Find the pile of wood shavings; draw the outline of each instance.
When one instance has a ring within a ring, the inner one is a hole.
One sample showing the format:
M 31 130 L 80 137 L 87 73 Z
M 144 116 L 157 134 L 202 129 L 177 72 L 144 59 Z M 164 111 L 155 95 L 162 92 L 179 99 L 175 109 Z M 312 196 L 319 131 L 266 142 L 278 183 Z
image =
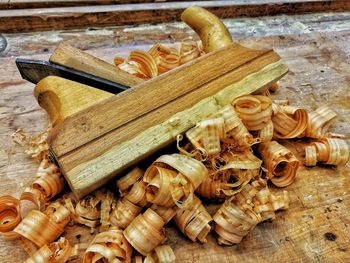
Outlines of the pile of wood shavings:
M 179 146 L 183 141 L 182 135 L 177 138 L 178 153 L 160 156 L 145 172 L 136 167 L 118 181 L 114 192 L 103 189 L 94 192 L 79 201 L 74 200 L 68 193 L 55 200 L 54 198 L 65 189 L 65 183 L 58 167 L 48 159 L 47 131 L 33 138 L 28 138 L 21 129 L 13 135 L 15 142 L 25 147 L 27 153 L 41 162 L 36 176 L 31 184 L 24 190 L 19 199 L 9 196 L 0 196 L 0 231 L 4 239 L 19 241 L 30 257 L 24 262 L 64 262 L 82 257 L 83 262 L 175 262 L 175 256 L 171 248 L 164 244 L 166 237 L 164 227 L 172 219 L 184 235 L 194 242 L 206 243 L 207 234 L 214 231 L 219 245 L 231 245 L 239 243 L 259 222 L 275 218 L 276 210 L 287 209 L 289 205 L 288 192 L 284 190 L 277 194 L 272 194 L 269 189 L 268 182 L 280 188 L 290 185 L 296 179 L 299 162 L 292 152 L 275 140 L 309 137 L 313 140 L 305 149 L 305 165 L 311 166 L 320 163 L 335 165 L 345 165 L 349 159 L 349 148 L 342 135 L 329 132 L 329 127 L 337 115 L 329 108 L 324 106 L 310 113 L 299 107 L 290 106 L 287 101 L 272 101 L 268 96 L 258 95 L 248 95 L 238 98 L 209 118 L 202 121 L 185 133 L 188 142 L 183 146 Z M 89 244 L 71 244 L 62 236 L 66 227 L 76 224 L 83 225 L 97 233 Z M 221 206 L 213 215 L 209 214 L 201 199 L 223 202 Z M 36 207 L 25 216 L 21 214 L 21 204 L 24 200 L 32 202 Z M 156 74 L 141 67 L 143 74 L 151 77 Z M 120 197 L 115 197 L 118 188 Z M 275 83 L 270 89 L 276 89 Z
M 152 47 L 146 52 L 141 50 L 133 50 L 126 59 L 119 57 L 115 57 L 114 60 L 115 65 L 120 69 L 128 73 L 144 79 L 150 79 L 177 67 L 198 57 L 204 54 L 201 42 L 196 42 L 190 39 L 186 39 L 178 45 L 174 45 L 171 47 L 158 43 Z

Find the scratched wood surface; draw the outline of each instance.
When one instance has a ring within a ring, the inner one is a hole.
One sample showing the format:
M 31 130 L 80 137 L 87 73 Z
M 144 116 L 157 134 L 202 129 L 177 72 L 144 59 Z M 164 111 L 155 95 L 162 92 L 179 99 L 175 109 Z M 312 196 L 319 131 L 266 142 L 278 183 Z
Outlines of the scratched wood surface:
M 204 7 L 221 18 L 243 17 L 248 16 L 258 16 L 282 14 L 292 14 L 327 11 L 350 11 L 350 2 L 347 0 L 236 0 L 232 1 L 199 1 L 163 2 L 115 5 L 97 5 L 44 8 L 0 10 L 0 32 L 28 32 L 44 30 L 105 26 L 132 25 L 146 23 L 155 23 L 173 21 L 179 21 L 181 13 L 188 7 L 195 5 Z
M 290 192 L 291 204 L 289 209 L 278 213 L 275 221 L 259 224 L 239 245 L 231 247 L 218 247 L 213 234 L 206 245 L 189 242 L 171 223 L 167 230 L 168 242 L 173 248 L 179 262 L 345 262 L 349 262 L 350 254 L 350 164 L 345 167 L 323 167 L 308 168 L 301 166 L 297 179 L 292 185 L 286 188 Z M 350 13 L 322 14 L 224 20 L 238 42 L 252 48 L 274 48 L 289 66 L 291 72 L 281 80 L 281 87 L 273 97 L 278 98 L 288 98 L 294 104 L 303 106 L 310 110 L 324 104 L 330 105 L 339 115 L 333 130 L 345 134 L 347 140 L 350 140 Z M 178 23 L 136 27 L 108 28 L 91 31 L 63 31 L 29 34 L 3 35 L 0 42 L 0 193 L 18 196 L 22 185 L 29 183 L 37 168 L 38 164 L 27 158 L 19 147 L 11 143 L 10 134 L 20 126 L 30 133 L 37 133 L 45 129 L 47 122 L 46 113 L 39 108 L 32 94 L 34 85 L 21 80 L 14 63 L 15 56 L 24 56 L 30 58 L 47 59 L 52 49 L 62 40 L 75 44 L 110 62 L 115 54 L 125 55 L 133 48 L 147 49 L 150 43 L 157 41 L 172 42 L 193 34 Z M 7 242 L 0 239 L 0 262 L 19 262 L 27 257 L 16 242 Z M 89 241 L 92 237 L 84 227 L 75 226 L 66 228 L 66 237 L 73 243 Z M 284 142 L 302 159 L 302 141 Z M 214 213 L 216 206 L 211 205 L 208 209 Z M 272 191 L 280 191 L 272 186 Z
M 125 4 L 140 3 L 165 2 L 169 2 L 169 0 L 5 0 L 0 0 L 0 9 L 14 9 L 37 8 L 45 8 L 56 7 L 77 6 L 96 5 Z M 178 1 L 176 0 L 170 0 L 171 1 Z

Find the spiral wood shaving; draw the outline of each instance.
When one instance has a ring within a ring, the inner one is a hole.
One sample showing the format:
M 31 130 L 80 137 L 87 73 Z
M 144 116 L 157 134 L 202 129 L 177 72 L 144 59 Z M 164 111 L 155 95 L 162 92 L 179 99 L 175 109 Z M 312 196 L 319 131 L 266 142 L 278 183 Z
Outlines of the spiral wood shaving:
M 141 254 L 145 256 L 151 252 L 151 251 L 165 240 L 165 234 L 164 229 L 165 221 L 156 212 L 149 208 L 144 213 L 137 216 L 129 225 L 123 232 L 124 236 L 133 247 Z
M 209 223 L 213 220 L 203 205 L 200 199 L 194 196 L 193 202 L 190 206 L 185 209 L 178 209 L 178 210 L 174 218 L 174 220 L 177 225 L 182 232 L 193 241 L 199 240 L 200 242 L 205 243 L 207 242 L 206 237 L 210 231 L 211 227 Z
M 123 231 L 115 227 L 113 227 L 108 230 L 100 233 L 95 236 L 90 245 L 86 250 L 83 260 L 83 263 L 106 262 L 123 262 L 127 263 L 131 262 L 132 248 L 128 242 L 123 235 Z
M 290 185 L 295 179 L 299 163 L 298 159 L 294 156 L 292 152 L 282 145 L 275 141 L 270 142 L 262 143 L 258 145 L 258 150 L 262 157 L 264 162 L 268 177 L 274 185 L 280 187 L 284 187 Z
M 64 232 L 64 228 L 70 220 L 70 213 L 65 207 L 61 205 L 55 204 L 55 206 L 49 208 L 48 215 L 44 213 L 37 210 L 33 210 L 29 212 L 27 216 L 19 223 L 13 231 L 29 240 L 34 243 L 37 247 L 41 247 L 49 244 L 55 240 Z
M 111 219 L 110 223 L 115 226 L 124 229 L 131 223 L 133 219 L 141 213 L 143 207 L 145 207 L 148 203 L 146 196 L 146 184 L 142 181 L 143 173 L 138 167 L 132 169 L 129 173 L 116 182 L 118 186 L 121 197 L 116 203 L 111 215 Z
M 24 191 L 21 195 L 20 200 L 27 200 L 32 202 L 36 205 L 39 210 L 44 210 L 46 202 L 53 198 L 58 194 L 63 191 L 64 187 L 64 180 L 62 176 L 58 167 L 47 159 L 43 159 L 40 164 L 34 182 L 27 187 L 26 187 Z
M 328 106 L 325 105 L 321 107 L 310 113 L 309 114 L 309 119 L 305 133 L 306 136 L 312 138 L 322 138 L 329 137 L 328 130 L 330 126 L 337 116 L 335 112 L 328 107 Z
M 72 252 L 72 248 L 68 241 L 68 240 L 63 237 L 62 236 L 59 240 L 48 245 L 43 246 L 32 255 L 30 255 L 32 256 L 23 262 L 26 263 L 34 263 L 43 262 L 58 263 L 62 263 L 66 262 L 70 259 Z
M 272 119 L 274 130 L 274 139 L 289 139 L 298 137 L 302 135 L 307 127 L 308 121 L 308 114 L 305 109 L 297 107 L 286 105 L 288 106 L 282 106 L 277 104 L 273 104 L 273 114 Z
M 185 208 L 192 203 L 194 190 L 200 185 L 208 173 L 206 167 L 199 161 L 193 158 L 184 155 L 176 154 L 164 155 L 158 158 L 146 171 L 144 177 L 144 182 L 147 183 L 146 197 L 149 202 L 159 205 L 169 207 L 176 205 L 181 208 Z
M 346 141 L 342 139 L 334 138 L 326 138 L 319 141 L 311 143 L 310 145 L 305 147 L 305 166 L 315 166 L 319 162 L 330 165 L 345 165 L 349 160 L 350 156 L 349 147 Z

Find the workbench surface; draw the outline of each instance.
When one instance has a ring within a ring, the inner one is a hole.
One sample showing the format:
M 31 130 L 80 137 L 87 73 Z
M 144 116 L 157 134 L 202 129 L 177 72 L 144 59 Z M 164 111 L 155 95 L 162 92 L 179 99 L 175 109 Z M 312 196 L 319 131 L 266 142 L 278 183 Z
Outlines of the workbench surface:
M 189 241 L 171 223 L 167 230 L 168 242 L 174 250 L 178 262 L 186 263 L 195 262 L 350 262 L 350 164 L 345 167 L 321 167 L 307 168 L 301 165 L 296 181 L 285 189 L 289 191 L 291 199 L 290 208 L 286 211 L 278 212 L 276 220 L 259 224 L 239 245 L 228 247 L 218 246 L 213 234 L 209 237 L 208 243 L 203 245 Z M 274 98 L 289 99 L 292 105 L 299 105 L 311 110 L 324 104 L 331 106 L 338 115 L 333 131 L 345 134 L 347 140 L 350 140 L 350 12 L 332 14 L 330 13 L 287 16 L 229 19 L 224 21 L 237 42 L 252 48 L 272 48 L 279 53 L 291 70 L 280 82 L 281 87 L 273 96 Z M 37 104 L 33 95 L 34 85 L 21 79 L 14 62 L 16 56 L 39 59 L 47 59 L 56 45 L 63 40 L 110 62 L 117 55 L 126 56 L 130 50 L 135 48 L 146 49 L 150 44 L 160 41 L 167 43 L 178 41 L 194 34 L 182 24 L 176 23 L 149 25 L 145 26 L 61 31 L 0 35 L 0 195 L 10 194 L 18 197 L 22 184 L 27 185 L 35 174 L 38 164 L 27 157 L 19 146 L 12 143 L 10 135 L 19 127 L 32 134 L 38 133 L 44 130 L 48 122 L 46 114 Z M 28 256 L 16 242 L 0 240 L 0 262 L 20 262 Z M 71 243 L 84 242 L 90 239 L 89 230 L 83 227 L 75 226 L 81 230 L 80 240 L 71 232 L 77 233 L 72 227 L 67 227 L 66 234 Z M 283 143 L 302 159 L 303 142 L 296 140 Z M 281 190 L 271 186 L 273 191 Z

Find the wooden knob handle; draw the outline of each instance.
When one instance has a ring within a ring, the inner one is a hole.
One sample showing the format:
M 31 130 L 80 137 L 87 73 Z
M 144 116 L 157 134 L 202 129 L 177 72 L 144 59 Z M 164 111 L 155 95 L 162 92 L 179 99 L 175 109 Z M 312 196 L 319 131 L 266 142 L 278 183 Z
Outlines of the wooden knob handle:
M 188 8 L 182 13 L 181 18 L 184 22 L 192 28 L 199 36 L 202 42 L 204 50 L 207 53 L 217 49 L 225 47 L 229 45 L 233 42 L 231 35 L 226 27 L 220 19 L 212 13 L 208 11 L 203 8 L 197 6 L 193 6 Z

